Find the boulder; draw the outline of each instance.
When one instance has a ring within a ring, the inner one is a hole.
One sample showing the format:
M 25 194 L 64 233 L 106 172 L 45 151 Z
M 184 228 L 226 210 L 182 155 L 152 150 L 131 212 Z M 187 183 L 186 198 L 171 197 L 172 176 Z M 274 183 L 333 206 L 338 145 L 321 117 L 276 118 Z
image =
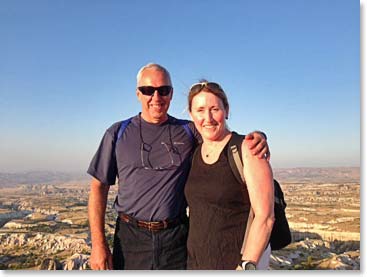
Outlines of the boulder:
M 38 268 L 40 270 L 63 270 L 62 265 L 57 259 L 49 258 L 45 258 L 41 263 Z

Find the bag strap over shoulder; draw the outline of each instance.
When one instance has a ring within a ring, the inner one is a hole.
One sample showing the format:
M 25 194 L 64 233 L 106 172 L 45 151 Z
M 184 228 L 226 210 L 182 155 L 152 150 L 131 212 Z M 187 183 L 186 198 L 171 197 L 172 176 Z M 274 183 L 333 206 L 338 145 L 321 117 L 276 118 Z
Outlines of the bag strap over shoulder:
M 228 153 L 228 158 L 232 172 L 239 183 L 245 183 L 244 177 L 243 174 L 242 153 L 241 148 L 242 142 L 245 137 L 244 135 L 240 135 L 235 132 L 232 132 L 232 134 L 231 138 L 229 142 Z
M 244 135 L 240 135 L 235 132 L 232 132 L 232 136 L 229 143 L 228 152 L 228 158 L 230 165 L 231 169 L 239 183 L 246 185 L 246 183 L 243 172 L 242 152 L 241 148 L 242 142 L 245 137 Z M 249 230 L 251 225 L 254 218 L 254 213 L 252 208 L 250 205 L 250 210 L 249 214 L 245 233 L 241 250 L 241 255 L 244 251 L 245 247 L 248 237 Z
M 121 137 L 126 128 L 129 124 L 131 121 L 133 117 L 131 117 L 127 119 L 122 121 L 117 135 L 117 139 L 118 141 Z

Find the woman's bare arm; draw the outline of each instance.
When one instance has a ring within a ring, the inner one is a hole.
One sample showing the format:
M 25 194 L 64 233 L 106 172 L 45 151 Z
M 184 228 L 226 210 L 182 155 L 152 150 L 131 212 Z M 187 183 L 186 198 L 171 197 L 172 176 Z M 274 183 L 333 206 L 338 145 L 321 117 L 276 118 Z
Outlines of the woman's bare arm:
M 269 163 L 266 159 L 259 159 L 251 153 L 247 146 L 247 142 L 245 139 L 242 144 L 242 153 L 244 169 L 244 175 L 251 203 L 251 206 L 254 212 L 254 219 L 250 228 L 246 245 L 242 258 L 244 260 L 249 260 L 258 263 L 261 256 L 268 243 L 274 221 L 274 198 L 273 175 L 271 167 Z

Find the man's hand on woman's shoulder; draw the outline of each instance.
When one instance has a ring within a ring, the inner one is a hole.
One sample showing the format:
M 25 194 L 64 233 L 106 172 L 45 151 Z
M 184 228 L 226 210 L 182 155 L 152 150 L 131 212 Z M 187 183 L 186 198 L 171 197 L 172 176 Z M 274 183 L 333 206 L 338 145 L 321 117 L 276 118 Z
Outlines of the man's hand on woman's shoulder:
M 269 162 L 270 158 L 270 154 L 269 147 L 267 143 L 267 139 L 265 134 L 262 132 L 258 131 L 254 131 L 246 135 L 245 140 L 246 144 L 250 150 L 252 154 L 257 156 L 259 158 L 266 158 Z

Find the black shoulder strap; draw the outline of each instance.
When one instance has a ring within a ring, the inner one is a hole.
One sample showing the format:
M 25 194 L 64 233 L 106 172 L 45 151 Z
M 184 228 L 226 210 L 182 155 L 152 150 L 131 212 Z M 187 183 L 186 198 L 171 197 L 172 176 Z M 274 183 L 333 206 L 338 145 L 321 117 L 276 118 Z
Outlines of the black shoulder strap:
M 242 157 L 242 153 L 241 148 L 243 140 L 245 137 L 245 135 L 240 135 L 235 132 L 232 132 L 232 134 L 231 138 L 229 142 L 227 153 L 229 163 L 232 171 L 236 179 L 240 184 L 244 184 L 245 182 L 242 167 L 243 169 Z
M 229 142 L 228 151 L 228 160 L 232 171 L 238 182 L 242 185 L 246 185 L 246 184 L 243 172 L 242 152 L 241 149 L 243 140 L 245 137 L 244 135 L 240 135 L 235 132 L 232 132 L 232 136 Z M 250 206 L 250 211 L 248 217 L 246 229 L 241 250 L 241 254 L 243 254 L 247 240 L 249 231 L 254 217 L 254 213 L 252 208 Z

